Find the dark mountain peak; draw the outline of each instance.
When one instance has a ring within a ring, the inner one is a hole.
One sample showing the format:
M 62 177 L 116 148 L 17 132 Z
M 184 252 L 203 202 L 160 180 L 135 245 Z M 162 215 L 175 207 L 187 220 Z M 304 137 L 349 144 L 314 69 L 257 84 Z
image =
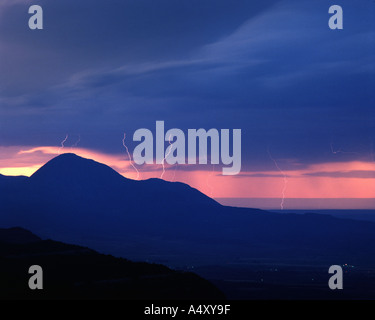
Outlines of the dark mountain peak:
M 72 153 L 65 153 L 54 158 L 45 164 L 30 177 L 31 181 L 43 183 L 66 183 L 79 184 L 83 182 L 88 183 L 113 184 L 122 183 L 127 180 L 131 180 L 124 177 L 108 166 L 90 159 L 84 158 Z
M 25 229 L 18 227 L 12 227 L 14 228 L 0 229 L 0 242 L 13 243 L 22 244 L 31 243 L 39 241 L 42 239 L 35 235 L 31 232 Z
M 67 161 L 67 159 L 73 160 L 77 160 L 78 161 L 86 158 L 79 156 L 74 153 L 63 153 L 52 159 L 52 160 L 57 161 Z
M 137 181 L 125 178 L 107 165 L 69 153 L 58 156 L 49 161 L 30 177 L 30 181 L 33 189 L 37 190 L 41 186 L 45 189 L 49 189 L 57 191 L 60 195 L 63 193 L 67 195 L 77 192 L 83 197 L 88 194 L 92 197 L 94 196 L 103 200 L 106 199 L 108 205 L 122 201 L 126 200 L 128 209 L 132 204 L 137 207 L 148 205 L 151 208 L 160 204 L 165 205 L 169 208 L 183 204 L 208 205 L 219 205 L 216 201 L 212 199 L 195 189 L 186 184 L 178 182 L 171 182 L 154 178 L 142 181 Z
M 38 172 L 42 171 L 49 168 L 54 168 L 61 169 L 61 167 L 68 166 L 79 166 L 86 165 L 89 163 L 96 163 L 100 165 L 100 164 L 92 160 L 84 158 L 73 153 L 65 153 L 60 155 L 59 155 L 49 161 L 37 171 L 34 175 Z

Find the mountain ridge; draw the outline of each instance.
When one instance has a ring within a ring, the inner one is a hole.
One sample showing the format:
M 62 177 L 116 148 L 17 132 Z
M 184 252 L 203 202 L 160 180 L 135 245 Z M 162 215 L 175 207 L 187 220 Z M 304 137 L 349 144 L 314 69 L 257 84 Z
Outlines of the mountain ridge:
M 0 299 L 134 299 L 198 299 L 225 299 L 224 294 L 211 283 L 195 274 L 190 272 L 179 272 L 162 265 L 131 261 L 124 259 L 102 254 L 88 248 L 51 240 L 42 240 L 31 232 L 18 227 L 9 229 L 0 229 L 0 258 L 1 262 L 0 283 Z M 34 264 L 42 266 L 45 286 L 42 290 L 30 290 L 27 285 L 28 280 L 26 271 Z M 21 237 L 23 241 L 12 241 Z
M 233 261 L 237 259 L 267 258 L 287 260 L 298 258 L 313 261 L 317 255 L 326 262 L 334 256 L 343 261 L 349 259 L 361 263 L 375 265 L 375 249 L 369 248 L 369 243 L 375 242 L 375 223 L 347 220 L 321 215 L 303 215 L 274 213 L 256 209 L 228 207 L 222 205 L 186 184 L 169 182 L 158 179 L 137 181 L 125 178 L 109 167 L 100 163 L 69 154 L 63 154 L 53 159 L 26 180 L 22 180 L 11 188 L 1 186 L 0 201 L 0 227 L 20 226 L 34 231 L 41 235 L 62 241 L 80 244 L 105 252 L 137 259 L 165 260 L 172 265 L 184 264 L 194 261 L 198 263 Z

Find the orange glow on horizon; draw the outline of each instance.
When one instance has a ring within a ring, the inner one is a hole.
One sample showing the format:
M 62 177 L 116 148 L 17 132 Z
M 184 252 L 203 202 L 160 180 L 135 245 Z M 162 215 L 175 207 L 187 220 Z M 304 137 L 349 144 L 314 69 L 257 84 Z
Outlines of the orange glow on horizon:
M 353 171 L 368 172 L 375 172 L 375 163 L 371 162 L 352 161 L 347 162 L 315 163 L 303 169 L 285 171 L 288 181 L 285 198 L 375 198 L 375 178 L 357 177 L 334 176 L 335 172 L 344 173 Z M 176 166 L 166 166 L 164 179 L 170 181 L 178 181 L 186 183 L 211 197 L 218 198 L 280 198 L 283 187 L 283 178 L 277 170 L 257 172 L 243 172 L 238 176 L 223 176 L 219 165 L 214 171 L 208 166 L 204 166 L 205 170 L 186 170 L 186 164 Z M 47 162 L 58 155 L 59 147 L 44 146 L 35 148 L 25 147 L 0 147 L 0 174 L 7 175 L 23 175 L 30 176 L 39 168 Z M 109 166 L 127 178 L 133 179 L 137 178 L 137 173 L 131 165 L 126 154 L 108 154 L 83 148 L 72 148 L 66 147 L 63 151 L 74 153 L 85 158 L 93 159 Z M 162 170 L 161 165 L 144 165 L 136 167 L 140 173 L 140 179 L 159 178 Z M 324 176 L 316 175 L 324 172 Z

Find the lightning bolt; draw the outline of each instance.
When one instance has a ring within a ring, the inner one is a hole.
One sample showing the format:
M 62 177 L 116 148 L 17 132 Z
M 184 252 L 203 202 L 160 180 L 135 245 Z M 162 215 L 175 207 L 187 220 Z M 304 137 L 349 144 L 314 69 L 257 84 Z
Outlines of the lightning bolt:
M 132 158 L 128 149 L 128 148 L 125 143 L 126 135 L 126 133 L 124 133 L 124 136 L 122 141 L 123 145 L 126 150 L 129 160 L 131 165 L 137 173 L 136 181 L 137 180 L 139 180 L 139 175 L 140 175 L 138 170 L 133 163 Z
M 81 141 L 81 137 L 82 136 L 78 135 L 78 140 L 70 147 L 72 148 L 77 147 L 80 141 Z
M 64 145 L 68 138 L 68 134 L 67 133 L 65 139 L 61 142 L 61 146 L 58 150 L 58 154 L 60 154 L 62 149 L 64 148 Z
M 162 179 L 165 173 L 165 167 L 164 163 L 167 157 L 170 155 L 172 147 L 171 138 L 171 134 L 168 139 L 169 139 L 169 146 L 168 146 L 166 154 L 162 161 L 162 170 L 163 170 L 161 175 L 160 178 L 161 179 Z
M 343 151 L 341 148 L 336 150 L 333 148 L 333 143 L 330 144 L 332 154 L 340 154 L 338 153 L 347 154 L 360 154 L 356 152 L 353 152 Z
M 283 185 L 282 193 L 282 197 L 280 205 L 281 210 L 284 210 L 285 196 L 287 187 L 287 183 L 288 183 L 287 177 L 284 171 L 282 171 L 277 162 L 272 156 L 268 147 L 267 151 L 270 158 L 274 163 L 279 172 L 283 175 L 284 187 Z

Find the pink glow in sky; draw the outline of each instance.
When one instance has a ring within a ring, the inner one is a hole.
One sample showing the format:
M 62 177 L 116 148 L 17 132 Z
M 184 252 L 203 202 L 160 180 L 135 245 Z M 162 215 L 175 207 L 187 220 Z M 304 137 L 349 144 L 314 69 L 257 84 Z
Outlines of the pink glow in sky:
M 285 198 L 306 198 L 310 199 L 319 198 L 375 198 L 375 163 L 371 162 L 353 161 L 349 162 L 337 162 L 312 164 L 303 169 L 285 171 L 287 182 L 285 193 Z M 220 166 L 196 166 L 187 170 L 187 165 L 166 165 L 166 170 L 162 178 L 169 181 L 178 181 L 186 183 L 208 195 L 215 198 L 280 198 L 284 185 L 284 178 L 276 168 L 272 171 L 242 172 L 236 176 L 222 176 Z M 45 163 L 58 155 L 60 147 L 0 147 L 0 174 L 7 175 L 23 175 L 30 176 Z M 127 178 L 135 179 L 138 175 L 128 160 L 127 154 L 106 154 L 93 150 L 82 148 L 74 148 L 66 147 L 59 152 L 73 152 L 80 156 L 98 161 L 111 167 Z M 140 179 L 159 178 L 163 170 L 161 165 L 136 166 L 140 174 Z

